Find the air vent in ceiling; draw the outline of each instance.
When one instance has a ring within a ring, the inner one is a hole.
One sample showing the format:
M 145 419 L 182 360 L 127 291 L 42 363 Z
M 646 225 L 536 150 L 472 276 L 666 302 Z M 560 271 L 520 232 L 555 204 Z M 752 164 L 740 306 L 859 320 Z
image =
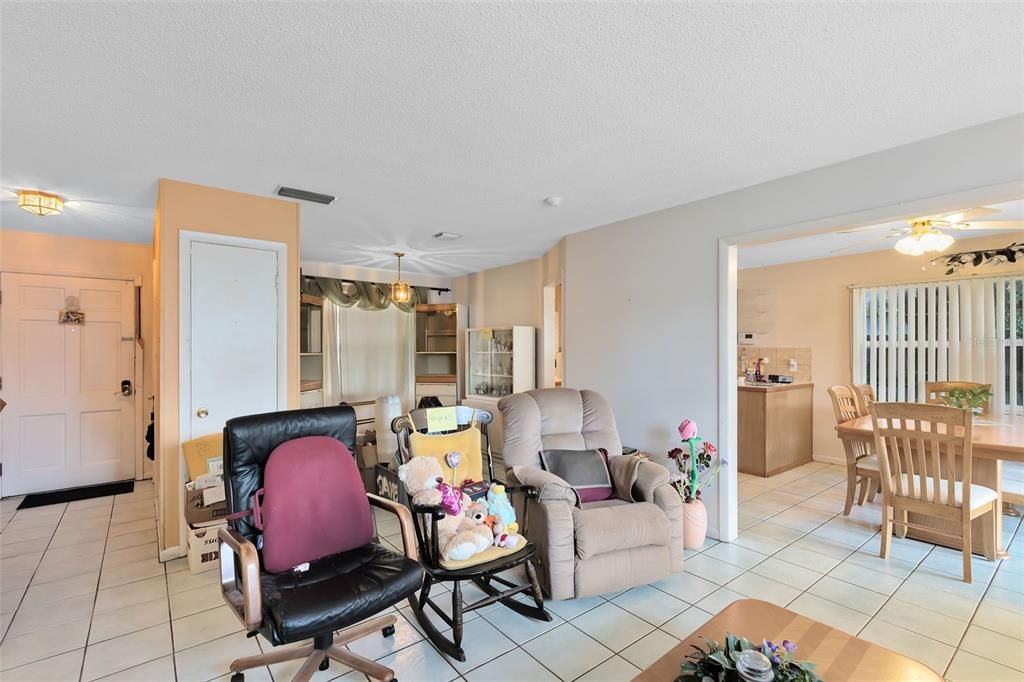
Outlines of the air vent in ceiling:
M 299 189 L 283 186 L 277 188 L 276 194 L 283 197 L 323 204 L 330 204 L 335 200 L 335 196 Z
M 439 232 L 432 235 L 434 239 L 445 240 L 455 240 L 459 239 L 463 236 L 460 234 L 448 232 Z

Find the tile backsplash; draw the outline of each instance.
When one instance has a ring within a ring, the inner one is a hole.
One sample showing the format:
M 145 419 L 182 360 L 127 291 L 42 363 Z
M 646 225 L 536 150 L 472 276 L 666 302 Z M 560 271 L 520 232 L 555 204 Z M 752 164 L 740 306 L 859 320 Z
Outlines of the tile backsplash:
M 797 382 L 812 382 L 812 357 L 811 348 L 785 347 L 737 346 L 737 376 L 743 376 L 749 371 L 753 371 L 757 358 L 767 358 L 767 364 L 762 368 L 765 374 L 775 374 L 792 375 Z M 794 371 L 789 369 L 791 360 L 795 360 L 798 368 Z

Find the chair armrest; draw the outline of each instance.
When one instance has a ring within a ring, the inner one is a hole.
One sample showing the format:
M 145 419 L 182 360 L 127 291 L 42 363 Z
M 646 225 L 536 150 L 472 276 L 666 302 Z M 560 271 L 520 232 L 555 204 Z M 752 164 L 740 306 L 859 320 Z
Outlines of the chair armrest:
M 262 621 L 262 600 L 260 580 L 260 564 L 257 549 L 252 543 L 235 530 L 225 527 L 218 531 L 219 547 L 219 557 L 222 593 L 225 600 L 242 622 L 247 632 L 256 632 Z M 235 563 L 236 556 L 240 564 L 241 586 L 239 586 Z
M 541 503 L 552 502 L 563 502 L 575 507 L 579 501 L 576 491 L 563 479 L 545 470 L 535 467 L 517 465 L 512 468 L 512 472 L 519 485 L 513 487 L 532 488 L 536 490 L 535 495 L 527 495 Z
M 634 486 L 642 501 L 655 502 L 655 490 L 664 485 L 670 485 L 670 472 L 665 466 L 651 461 L 641 461 L 637 470 L 637 474 Z
M 413 518 L 411 513 L 405 506 L 373 494 L 367 493 L 370 504 L 394 514 L 398 517 L 405 553 L 408 558 L 414 561 L 418 561 L 418 553 Z

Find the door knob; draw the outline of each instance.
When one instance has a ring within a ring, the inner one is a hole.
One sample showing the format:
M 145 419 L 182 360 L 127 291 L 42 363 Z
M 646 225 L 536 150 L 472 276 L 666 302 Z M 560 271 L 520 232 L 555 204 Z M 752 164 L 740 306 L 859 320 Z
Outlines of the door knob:
M 207 408 L 199 408 L 196 413 L 197 417 L 200 418 L 204 418 L 208 416 L 209 412 Z

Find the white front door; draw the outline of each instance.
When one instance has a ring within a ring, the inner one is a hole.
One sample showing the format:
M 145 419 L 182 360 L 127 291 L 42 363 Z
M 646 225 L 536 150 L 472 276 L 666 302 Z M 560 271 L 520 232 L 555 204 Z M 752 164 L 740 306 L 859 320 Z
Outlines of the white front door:
M 276 411 L 285 407 L 283 368 L 284 322 L 278 288 L 278 273 L 284 254 L 271 246 L 267 248 L 203 241 L 203 235 L 196 235 L 182 244 L 183 273 L 188 285 L 183 303 L 185 342 L 183 401 L 188 417 L 182 421 L 184 440 L 221 431 L 227 419 L 237 416 Z
M 0 491 L 5 496 L 126 480 L 134 477 L 135 426 L 134 397 L 121 395 L 121 381 L 130 381 L 134 391 L 135 314 L 133 281 L 3 273 L 0 277 L 0 359 L 1 395 L 8 405 L 0 415 L 0 460 L 3 464 Z M 81 324 L 62 324 L 57 320 L 72 298 L 77 299 L 85 321 Z

